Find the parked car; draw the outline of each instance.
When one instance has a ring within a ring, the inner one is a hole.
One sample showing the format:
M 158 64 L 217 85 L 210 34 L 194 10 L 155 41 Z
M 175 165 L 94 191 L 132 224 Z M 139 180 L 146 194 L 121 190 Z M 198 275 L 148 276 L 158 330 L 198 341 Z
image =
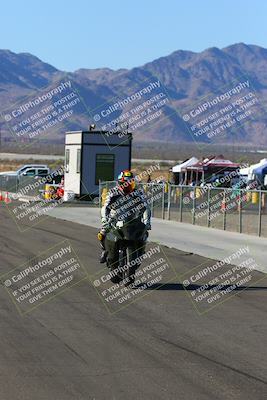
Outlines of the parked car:
M 11 176 L 16 176 L 19 178 L 25 176 L 30 177 L 34 177 L 38 178 L 45 177 L 50 174 L 50 169 L 47 165 L 41 164 L 28 164 L 21 167 L 21 168 L 16 171 L 9 171 L 0 173 L 0 175 Z

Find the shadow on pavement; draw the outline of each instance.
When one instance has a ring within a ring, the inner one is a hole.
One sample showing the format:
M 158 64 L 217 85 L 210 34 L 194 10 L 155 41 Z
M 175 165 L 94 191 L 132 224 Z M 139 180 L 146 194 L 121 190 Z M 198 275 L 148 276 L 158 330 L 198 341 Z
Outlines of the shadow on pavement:
M 170 291 L 173 290 L 196 290 L 204 285 L 194 285 L 192 284 L 185 287 L 185 286 L 180 283 L 162 283 L 158 284 L 154 284 L 149 287 L 148 287 L 144 290 L 155 290 L 153 289 Z M 245 289 L 248 290 L 266 290 L 267 288 L 267 287 L 257 286 L 241 286 L 234 288 L 233 291 L 241 291 Z M 204 289 L 203 292 L 204 292 L 216 287 L 218 286 L 216 285 L 211 285 Z M 232 286 L 233 285 L 226 285 L 221 287 L 218 291 L 226 290 L 228 288 Z M 141 287 L 143 285 L 136 285 L 135 288 Z

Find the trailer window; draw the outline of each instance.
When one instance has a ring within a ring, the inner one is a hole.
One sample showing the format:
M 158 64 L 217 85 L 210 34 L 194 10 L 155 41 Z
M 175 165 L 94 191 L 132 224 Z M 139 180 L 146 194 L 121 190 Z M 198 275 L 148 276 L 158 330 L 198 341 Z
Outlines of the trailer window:
M 68 149 L 66 149 L 65 158 L 65 169 L 67 174 L 69 171 L 69 166 L 70 154 L 70 150 Z
M 114 179 L 114 170 L 115 158 L 114 154 L 97 154 L 96 157 L 96 167 L 95 184 L 99 184 L 99 180 L 104 181 L 113 181 Z
M 81 156 L 81 149 L 77 149 L 77 160 L 76 169 L 76 173 L 80 173 Z

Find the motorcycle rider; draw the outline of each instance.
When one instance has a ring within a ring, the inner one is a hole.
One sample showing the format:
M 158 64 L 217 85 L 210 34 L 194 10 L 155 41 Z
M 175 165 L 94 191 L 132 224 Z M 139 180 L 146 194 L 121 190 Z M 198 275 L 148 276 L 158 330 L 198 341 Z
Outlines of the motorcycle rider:
M 107 261 L 108 265 L 114 265 L 114 269 L 118 262 L 119 256 L 117 243 L 106 239 L 106 234 L 110 228 L 110 220 L 112 220 L 115 225 L 118 221 L 123 221 L 127 215 L 128 218 L 135 214 L 137 209 L 142 215 L 143 222 L 146 226 L 147 231 L 151 229 L 151 215 L 150 208 L 148 205 L 147 198 L 143 190 L 137 189 L 134 174 L 128 170 L 123 170 L 119 175 L 117 179 L 117 186 L 109 190 L 104 205 L 101 210 L 101 216 L 102 228 L 98 234 L 98 238 L 101 242 L 102 252 L 100 262 L 103 263 Z M 144 251 L 144 241 L 140 240 L 140 248 L 143 247 L 143 253 Z

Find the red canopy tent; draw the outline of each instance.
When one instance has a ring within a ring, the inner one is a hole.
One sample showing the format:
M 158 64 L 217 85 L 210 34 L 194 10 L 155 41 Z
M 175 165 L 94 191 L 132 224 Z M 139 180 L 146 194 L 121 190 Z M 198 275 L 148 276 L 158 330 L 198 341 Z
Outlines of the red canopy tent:
M 225 159 L 223 155 L 219 155 L 217 156 L 211 156 L 204 159 L 186 168 L 186 184 L 192 184 L 193 182 L 197 185 L 205 182 L 210 179 L 213 175 L 222 176 L 236 170 L 240 169 L 240 164 L 231 162 L 233 161 Z

